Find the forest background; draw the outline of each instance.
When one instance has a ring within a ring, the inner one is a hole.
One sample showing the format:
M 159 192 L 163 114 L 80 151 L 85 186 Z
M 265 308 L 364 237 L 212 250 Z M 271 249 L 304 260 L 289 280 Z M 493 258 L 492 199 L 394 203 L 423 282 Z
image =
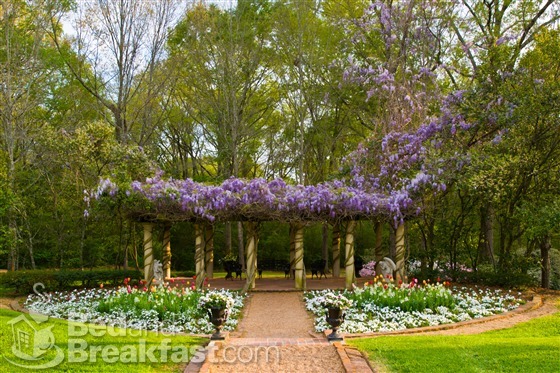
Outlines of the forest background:
M 422 210 L 406 225 L 407 259 L 424 272 L 483 273 L 490 279 L 560 288 L 559 228 L 560 224 L 560 6 L 556 1 L 474 1 L 252 0 L 226 1 L 133 0 L 96 1 L 0 0 L 0 268 L 11 270 L 55 268 L 142 268 L 142 228 L 118 211 L 87 210 L 86 192 L 95 189 L 101 177 L 127 182 L 152 176 L 160 169 L 167 176 L 217 184 L 228 178 L 284 178 L 288 183 L 310 185 L 345 176 L 349 157 L 362 144 L 378 143 L 395 132 L 412 134 L 426 122 L 447 115 L 449 99 L 454 99 L 453 145 L 433 154 L 445 161 L 460 155 L 465 162 L 459 171 L 443 168 L 447 188 L 437 193 L 426 193 L 417 201 Z M 258 260 L 289 260 L 289 225 L 272 222 L 262 224 Z M 381 232 L 383 249 L 390 253 L 395 241 L 393 225 L 361 221 L 356 232 L 356 251 L 365 261 L 372 259 L 377 233 Z M 191 223 L 177 223 L 172 228 L 173 271 L 194 269 L 194 230 Z M 216 225 L 214 241 L 217 259 L 244 252 L 242 224 L 231 222 Z M 306 261 L 328 255 L 331 231 L 326 223 L 307 227 L 305 237 Z M 161 253 L 161 244 L 156 243 L 156 259 Z

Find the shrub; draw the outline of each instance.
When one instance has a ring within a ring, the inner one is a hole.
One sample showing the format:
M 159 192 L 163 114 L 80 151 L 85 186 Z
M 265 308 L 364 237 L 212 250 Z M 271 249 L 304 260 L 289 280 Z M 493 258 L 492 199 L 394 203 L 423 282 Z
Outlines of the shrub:
M 363 265 L 362 269 L 360 269 L 359 273 L 361 277 L 371 277 L 375 276 L 376 272 L 375 269 L 376 263 L 375 261 L 371 261 Z
M 60 291 L 82 286 L 90 287 L 98 285 L 102 283 L 114 285 L 122 284 L 125 278 L 129 278 L 134 281 L 139 281 L 143 276 L 138 270 L 71 270 L 65 269 L 63 270 L 38 270 L 7 272 L 0 277 L 0 284 L 8 288 L 12 288 L 19 294 L 29 294 L 33 292 L 33 288 L 36 283 L 42 283 L 45 287 L 44 291 Z
M 196 274 L 195 271 L 189 270 L 185 270 L 187 271 L 172 271 L 171 274 L 172 277 L 192 277 Z

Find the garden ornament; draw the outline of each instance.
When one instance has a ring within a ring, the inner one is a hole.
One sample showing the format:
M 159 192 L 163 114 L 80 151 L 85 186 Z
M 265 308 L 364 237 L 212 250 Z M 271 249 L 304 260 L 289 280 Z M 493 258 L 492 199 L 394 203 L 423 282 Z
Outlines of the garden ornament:
M 159 284 L 163 283 L 163 272 L 162 263 L 158 260 L 157 259 L 153 261 L 153 281 Z
M 388 281 L 390 277 L 392 280 L 394 271 L 396 271 L 397 267 L 394 262 L 390 258 L 386 257 L 384 259 L 379 262 L 379 267 L 384 280 Z

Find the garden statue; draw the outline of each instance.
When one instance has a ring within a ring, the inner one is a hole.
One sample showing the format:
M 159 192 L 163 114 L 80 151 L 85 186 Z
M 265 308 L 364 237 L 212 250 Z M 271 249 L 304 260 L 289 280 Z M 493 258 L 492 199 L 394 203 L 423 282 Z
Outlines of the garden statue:
M 162 284 L 163 282 L 163 272 L 162 263 L 158 260 L 157 259 L 153 261 L 153 281 L 157 284 Z
M 384 280 L 388 281 L 393 279 L 393 275 L 397 268 L 395 264 L 390 258 L 386 257 L 378 263 L 380 270 Z

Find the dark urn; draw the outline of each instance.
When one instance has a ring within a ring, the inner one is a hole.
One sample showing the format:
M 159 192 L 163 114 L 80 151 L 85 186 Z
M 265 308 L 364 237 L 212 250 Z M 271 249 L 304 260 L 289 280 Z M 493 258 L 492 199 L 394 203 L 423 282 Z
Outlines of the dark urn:
M 221 333 L 221 329 L 226 320 L 226 312 L 225 308 L 213 308 L 215 307 L 209 309 L 209 314 L 211 323 L 213 324 L 217 331 L 211 336 L 211 340 L 224 340 L 225 336 Z
M 327 337 L 329 341 L 342 341 L 343 337 L 337 333 L 338 328 L 344 320 L 343 315 L 343 311 L 339 308 L 328 308 L 327 321 L 331 328 L 332 332 Z

